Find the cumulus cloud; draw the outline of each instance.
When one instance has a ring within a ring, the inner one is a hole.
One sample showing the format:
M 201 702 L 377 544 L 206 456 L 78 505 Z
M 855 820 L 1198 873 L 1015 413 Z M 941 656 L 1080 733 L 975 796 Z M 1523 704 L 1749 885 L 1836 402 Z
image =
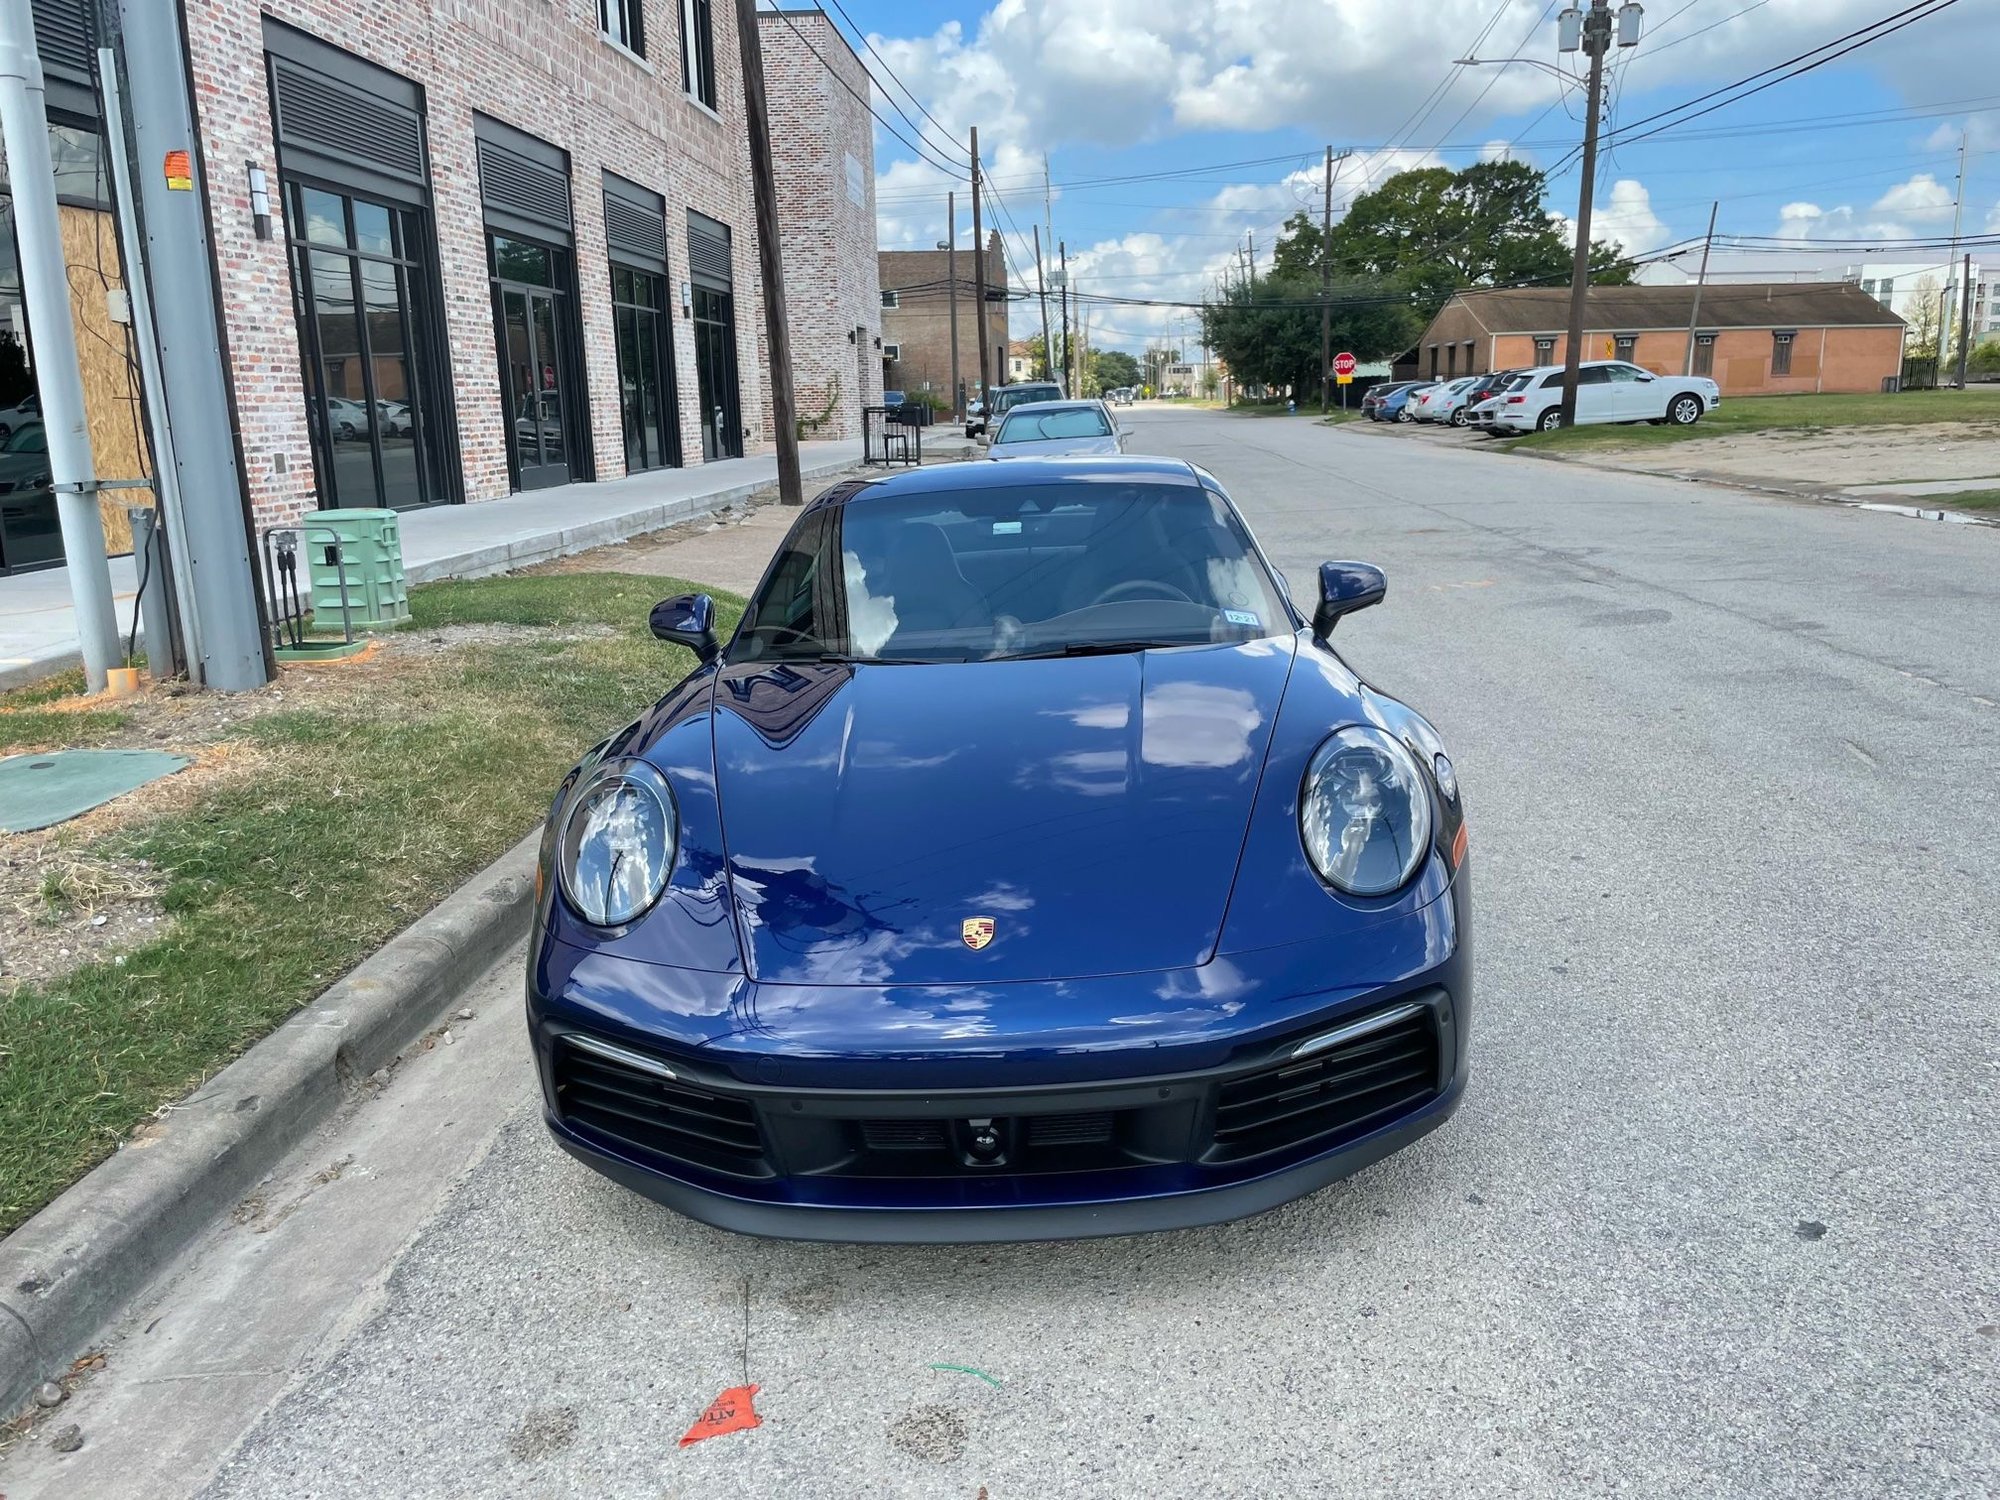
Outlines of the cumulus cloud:
M 1873 212 L 1898 219 L 1921 222 L 1949 220 L 1953 212 L 1954 194 L 1928 173 L 1919 173 L 1888 190 L 1873 205 Z
M 1661 247 L 1672 238 L 1665 224 L 1653 210 L 1648 189 L 1637 180 L 1622 177 L 1613 183 L 1607 199 L 1599 201 L 1593 211 L 1593 239 L 1618 243 L 1628 254 L 1637 255 Z

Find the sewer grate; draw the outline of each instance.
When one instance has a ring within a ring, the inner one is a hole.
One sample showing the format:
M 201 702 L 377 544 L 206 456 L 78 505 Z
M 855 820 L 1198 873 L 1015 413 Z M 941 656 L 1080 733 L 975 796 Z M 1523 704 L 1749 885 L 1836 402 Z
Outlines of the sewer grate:
M 0 832 L 17 833 L 50 827 L 78 816 L 146 784 L 181 770 L 191 763 L 188 757 L 147 750 L 65 750 L 0 758 Z

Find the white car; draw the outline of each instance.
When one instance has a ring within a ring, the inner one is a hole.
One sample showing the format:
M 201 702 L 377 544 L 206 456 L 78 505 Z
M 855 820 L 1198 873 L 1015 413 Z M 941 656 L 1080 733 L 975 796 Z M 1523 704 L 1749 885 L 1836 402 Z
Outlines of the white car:
M 1689 426 L 1720 405 L 1719 386 L 1710 378 L 1657 375 L 1624 361 L 1587 361 L 1580 366 L 1576 416 L 1577 425 L 1645 422 Z M 1563 367 L 1545 366 L 1528 371 L 1525 379 L 1502 397 L 1491 421 L 1496 432 L 1514 435 L 1559 427 Z
M 1531 378 L 1529 374 L 1519 373 L 1507 376 L 1495 389 L 1495 394 L 1476 404 L 1466 413 L 1468 425 L 1489 435 L 1496 434 L 1495 417 L 1504 406 L 1507 396 L 1523 388 Z
M 1416 422 L 1440 424 L 1453 422 L 1454 415 L 1482 377 L 1475 375 L 1460 378 L 1433 387 L 1411 402 L 1413 418 Z
M 1007 411 L 991 441 L 987 457 L 994 459 L 1124 453 L 1126 434 L 1103 401 L 1097 400 L 1023 402 Z
M 38 393 L 31 393 L 15 407 L 0 411 L 0 443 L 4 443 L 14 431 L 30 423 L 38 424 L 43 422 Z

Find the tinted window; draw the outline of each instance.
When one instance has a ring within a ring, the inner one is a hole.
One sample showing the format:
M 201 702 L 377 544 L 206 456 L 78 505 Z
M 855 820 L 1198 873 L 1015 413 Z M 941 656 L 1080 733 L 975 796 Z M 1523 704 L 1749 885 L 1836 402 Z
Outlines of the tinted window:
M 1290 612 L 1226 500 L 1193 486 L 1122 482 L 1005 487 L 875 498 L 868 493 L 803 517 L 750 608 L 729 653 L 732 660 L 845 658 L 961 661 L 1064 652 L 1256 639 L 1293 630 Z
M 1610 377 L 1610 372 L 1607 367 L 1602 366 L 1584 367 L 1579 372 L 1579 385 L 1600 385 L 1609 383 Z
M 1045 412 L 1024 410 L 1008 416 L 995 440 L 996 445 L 1057 439 L 1111 436 L 1111 430 L 1102 413 L 1096 408 L 1084 407 Z

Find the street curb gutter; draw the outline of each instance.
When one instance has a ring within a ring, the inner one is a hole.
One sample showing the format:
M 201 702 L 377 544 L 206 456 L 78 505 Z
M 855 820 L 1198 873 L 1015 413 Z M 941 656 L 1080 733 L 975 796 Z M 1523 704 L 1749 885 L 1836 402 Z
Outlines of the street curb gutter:
M 216 1216 L 244 1196 L 283 1156 L 370 1075 L 407 1047 L 528 928 L 538 833 L 533 832 L 172 1110 L 154 1140 L 127 1144 L 0 1244 L 0 1419 L 25 1406 L 38 1384 L 65 1371 L 108 1321 Z

